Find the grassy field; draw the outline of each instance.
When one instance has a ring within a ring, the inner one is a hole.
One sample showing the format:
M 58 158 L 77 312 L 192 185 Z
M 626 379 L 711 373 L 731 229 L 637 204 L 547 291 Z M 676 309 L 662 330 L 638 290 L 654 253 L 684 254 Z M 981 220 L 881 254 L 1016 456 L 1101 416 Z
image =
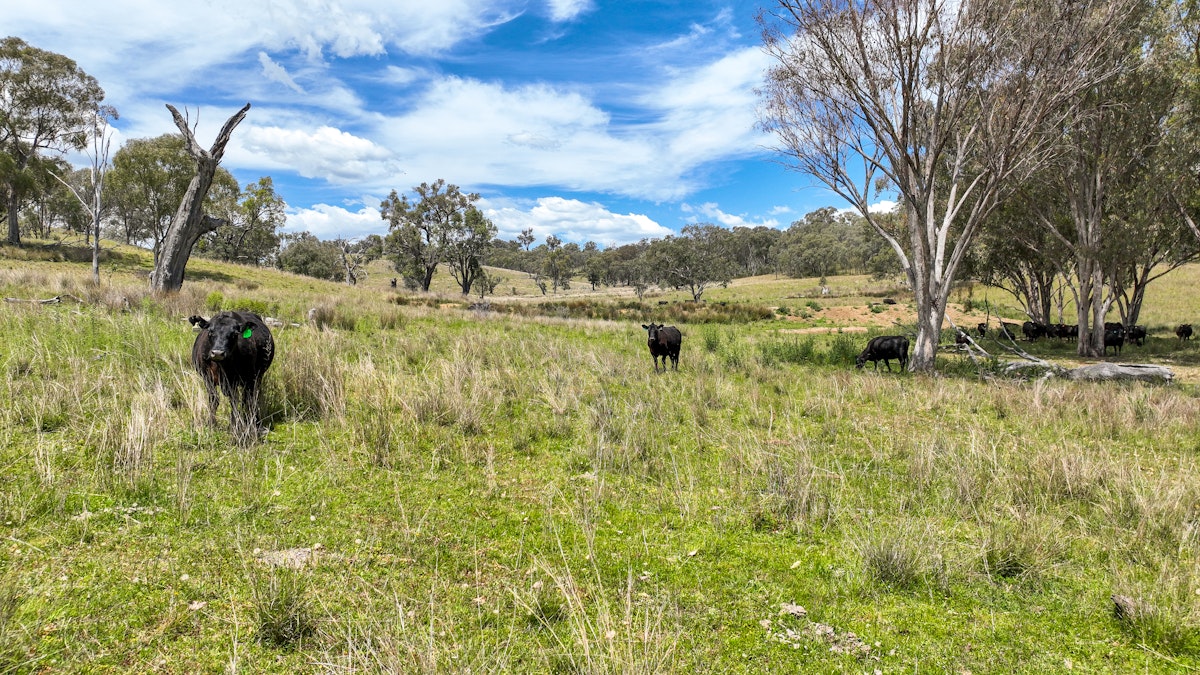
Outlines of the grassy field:
M 948 354 L 940 377 L 853 370 L 853 358 L 867 337 L 905 322 L 906 300 L 899 288 L 864 278 L 830 279 L 831 296 L 819 296 L 815 281 L 760 277 L 713 289 L 706 307 L 690 307 L 680 293 L 649 294 L 644 301 L 576 286 L 544 308 L 532 283 L 509 297 L 535 309 L 475 308 L 451 292 L 425 297 L 391 293 L 384 269 L 356 289 L 275 272 L 195 260 L 181 294 L 158 298 L 145 293 L 146 254 L 129 248 L 109 251 L 99 288 L 85 281 L 90 267 L 69 250 L 35 247 L 0 250 L 0 296 L 65 299 L 60 305 L 0 304 L 0 672 L 816 672 L 1189 672 L 1200 668 L 1200 417 L 1195 380 L 1159 386 L 984 379 Z M 237 305 L 297 323 L 318 306 L 328 325 L 281 328 L 262 406 L 271 430 L 262 442 L 239 448 L 225 424 L 207 425 L 202 386 L 187 362 L 193 335 L 185 317 Z M 1122 358 L 1171 364 L 1187 375 L 1198 350 L 1176 344 L 1168 327 L 1185 319 L 1200 269 L 1186 267 L 1153 286 L 1145 315 L 1154 337 Z M 670 311 L 688 317 L 679 371 L 654 375 L 640 322 Z M 1070 347 L 1041 343 L 1036 353 L 1070 362 Z M 1127 596 L 1127 615 L 1115 617 L 1113 596 Z

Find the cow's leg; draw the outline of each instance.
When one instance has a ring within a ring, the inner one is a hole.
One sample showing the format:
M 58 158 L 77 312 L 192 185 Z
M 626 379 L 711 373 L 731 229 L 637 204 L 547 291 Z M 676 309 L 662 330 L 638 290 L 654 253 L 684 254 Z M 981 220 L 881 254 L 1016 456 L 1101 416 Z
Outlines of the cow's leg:
M 216 426 L 217 422 L 216 415 L 220 400 L 220 396 L 216 387 L 209 379 L 205 378 L 205 383 L 207 398 L 209 413 L 209 418 L 211 426 Z

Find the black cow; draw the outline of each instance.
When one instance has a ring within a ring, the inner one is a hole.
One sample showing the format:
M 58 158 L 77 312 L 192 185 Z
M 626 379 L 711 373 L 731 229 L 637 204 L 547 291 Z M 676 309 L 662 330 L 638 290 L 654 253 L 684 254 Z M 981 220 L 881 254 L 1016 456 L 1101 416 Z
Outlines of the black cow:
M 902 370 L 907 369 L 909 342 L 905 336 L 879 336 L 870 340 L 867 346 L 856 358 L 856 368 L 862 369 L 867 361 L 872 361 L 877 372 L 879 360 L 883 360 L 890 373 L 890 359 L 897 359 Z
M 1133 325 L 1129 327 L 1126 337 L 1129 341 L 1139 346 L 1143 346 L 1147 335 L 1147 331 L 1144 325 Z
M 1182 324 L 1177 327 L 1175 333 L 1181 342 L 1191 339 L 1193 332 L 1192 324 Z
M 656 374 L 658 370 L 659 357 L 662 358 L 663 373 L 667 371 L 667 359 L 670 358 L 673 368 L 677 371 L 682 338 L 680 331 L 673 326 L 667 327 L 661 324 L 652 323 L 648 325 L 642 325 L 642 328 L 648 331 L 648 346 L 653 359 Z
M 986 337 L 987 325 L 986 323 L 978 323 L 976 329 L 980 337 Z
M 1022 324 L 1022 332 L 1025 338 L 1030 341 L 1035 341 L 1040 338 L 1046 336 L 1048 332 L 1048 327 L 1044 324 L 1031 321 L 1027 321 Z
M 258 416 L 258 396 L 263 376 L 273 361 L 274 343 L 270 330 L 258 315 L 248 312 L 224 311 L 207 320 L 199 316 L 189 316 L 190 323 L 201 328 L 193 345 L 192 364 L 204 380 L 208 398 L 211 420 L 215 425 L 220 396 L 218 390 L 230 400 L 230 418 L 234 433 L 242 437 L 260 431 Z
M 1111 328 L 1107 328 L 1108 324 L 1106 324 L 1106 328 L 1104 334 L 1104 352 L 1106 356 L 1110 347 L 1114 349 L 1118 355 L 1120 354 L 1125 340 L 1126 333 L 1123 327 Z
M 1006 337 L 1010 340 L 1015 341 L 1018 327 L 1016 324 L 1001 322 L 1000 327 L 1000 334 L 1002 337 Z

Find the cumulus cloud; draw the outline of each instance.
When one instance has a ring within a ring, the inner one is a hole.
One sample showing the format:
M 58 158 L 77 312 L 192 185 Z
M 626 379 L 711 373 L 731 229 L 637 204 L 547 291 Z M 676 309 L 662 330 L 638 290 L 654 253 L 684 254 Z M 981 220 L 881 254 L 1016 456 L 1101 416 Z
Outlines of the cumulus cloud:
M 371 234 L 387 234 L 387 225 L 381 218 L 379 209 L 363 206 L 355 212 L 343 207 L 320 203 L 306 208 L 289 209 L 287 213 L 287 225 L 285 229 L 290 232 L 307 231 L 321 239 L 355 239 Z
M 322 179 L 331 183 L 352 184 L 374 181 L 402 173 L 396 165 L 392 153 L 368 140 L 329 126 L 322 126 L 311 131 L 264 126 L 248 126 L 240 135 L 240 144 L 251 156 L 248 161 L 263 165 L 270 165 L 290 169 L 304 177 Z
M 552 234 L 567 241 L 581 242 L 592 241 L 605 246 L 630 243 L 649 238 L 661 238 L 673 233 L 645 215 L 632 213 L 622 214 L 614 213 L 601 204 L 559 197 L 544 197 L 531 204 L 491 200 L 481 200 L 479 204 L 484 213 L 497 227 L 501 239 L 512 240 L 525 229 L 532 229 L 539 242 Z

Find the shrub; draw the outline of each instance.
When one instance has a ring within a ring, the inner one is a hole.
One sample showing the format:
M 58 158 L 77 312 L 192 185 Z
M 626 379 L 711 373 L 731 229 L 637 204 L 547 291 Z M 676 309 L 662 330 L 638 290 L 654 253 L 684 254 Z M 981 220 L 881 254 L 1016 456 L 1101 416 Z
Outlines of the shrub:
M 234 311 L 246 311 L 255 313 L 261 316 L 267 316 L 274 313 L 272 305 L 265 301 L 246 298 L 240 298 L 229 301 L 227 308 Z
M 223 294 L 219 291 L 212 291 L 207 295 L 205 302 L 205 307 L 209 310 L 215 312 L 221 311 L 225 301 Z

